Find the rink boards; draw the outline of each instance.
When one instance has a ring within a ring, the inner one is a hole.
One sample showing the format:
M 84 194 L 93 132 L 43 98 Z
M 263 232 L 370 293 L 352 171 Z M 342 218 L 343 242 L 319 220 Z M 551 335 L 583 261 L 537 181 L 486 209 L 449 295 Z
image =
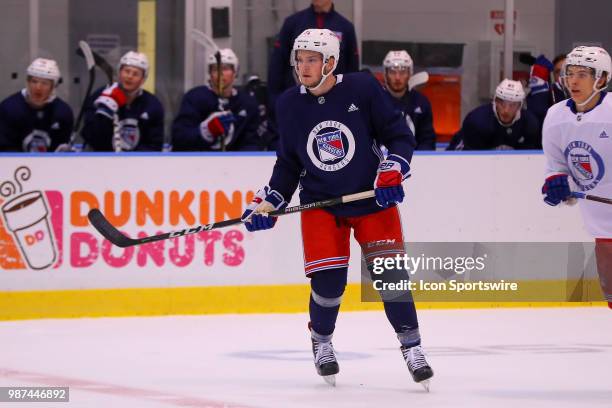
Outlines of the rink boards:
M 210 155 L 202 154 L 141 155 L 119 156 L 102 154 L 42 156 L 22 155 L 3 155 L 0 161 L 0 182 L 3 194 L 0 198 L 0 319 L 12 319 L 42 317 L 253 312 L 288 312 L 305 310 L 309 292 L 303 269 L 299 214 L 282 217 L 274 230 L 252 234 L 240 225 L 127 249 L 110 246 L 87 222 L 87 210 L 98 206 L 118 229 L 132 236 L 145 236 L 240 216 L 255 191 L 268 181 L 275 159 L 270 153 Z M 400 207 L 406 241 L 415 242 L 589 242 L 577 207 L 552 208 L 543 204 L 540 193 L 545 157 L 537 154 L 418 154 L 413 161 L 412 177 L 405 183 L 406 200 Z M 565 273 L 537 267 L 516 271 L 515 278 L 532 286 L 535 292 L 554 287 L 567 287 L 568 293 L 574 290 Z M 359 289 L 359 248 L 353 241 L 349 276 L 350 286 L 342 307 L 346 310 L 380 309 L 379 303 L 361 303 Z M 507 302 L 458 303 L 427 302 L 426 307 L 509 306 Z M 596 291 L 598 286 L 591 281 L 582 284 Z M 594 300 L 573 296 L 572 301 Z M 297 204 L 297 194 L 291 204 Z

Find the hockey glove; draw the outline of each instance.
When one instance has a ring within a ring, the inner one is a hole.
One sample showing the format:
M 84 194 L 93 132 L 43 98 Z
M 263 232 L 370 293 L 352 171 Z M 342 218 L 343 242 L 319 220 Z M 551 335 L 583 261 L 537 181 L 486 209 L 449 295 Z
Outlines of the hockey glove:
M 549 86 L 550 74 L 553 69 L 553 64 L 543 55 L 539 55 L 535 60 L 534 64 L 531 69 L 529 84 L 530 93 L 534 95 L 541 92 L 546 92 L 549 90 Z
M 553 64 L 543 55 L 539 55 L 535 60 L 534 64 L 532 68 L 531 76 L 535 76 L 540 78 L 547 82 L 548 82 L 550 78 L 550 74 L 553 70 Z
M 98 98 L 94 101 L 94 105 L 97 109 L 96 112 L 108 117 L 108 118 L 113 119 L 114 114 L 117 113 L 118 109 L 126 105 L 127 101 L 127 97 L 125 93 L 118 83 L 114 83 L 105 89 Z
M 231 111 L 213 112 L 209 117 L 200 124 L 200 132 L 204 140 L 209 143 L 215 142 L 215 140 L 223 135 L 229 136 L 233 133 L 235 118 Z
M 542 188 L 542 194 L 545 194 L 544 201 L 551 206 L 555 206 L 567 200 L 571 197 L 571 193 L 568 181 L 568 175 L 564 174 L 558 174 L 547 177 Z
M 405 178 L 409 177 L 409 165 L 407 161 L 401 157 L 393 154 L 388 156 L 386 160 L 382 161 L 378 167 L 377 174 L 374 185 L 375 189 L 376 202 L 381 207 L 386 208 L 403 201 L 404 193 L 401 183 Z
M 267 213 L 286 207 L 287 203 L 281 194 L 267 186 L 264 187 L 264 188 L 258 191 L 250 204 L 248 205 L 246 210 L 241 217 L 248 231 L 252 232 L 256 231 L 269 229 L 274 227 L 278 217 L 270 216 Z

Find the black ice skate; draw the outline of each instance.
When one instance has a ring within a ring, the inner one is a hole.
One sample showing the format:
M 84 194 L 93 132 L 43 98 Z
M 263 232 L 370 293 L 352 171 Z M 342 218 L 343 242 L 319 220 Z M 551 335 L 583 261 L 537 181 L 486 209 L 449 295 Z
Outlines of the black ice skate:
M 312 347 L 314 359 L 314 363 L 318 374 L 330 385 L 335 386 L 335 376 L 339 371 L 339 367 L 332 344 L 331 342 L 320 342 L 311 337 L 312 343 Z
M 400 351 L 401 349 L 402 354 L 414 381 L 422 385 L 429 393 L 429 380 L 433 375 L 433 371 L 426 360 L 425 355 L 420 345 L 412 347 L 401 346 Z

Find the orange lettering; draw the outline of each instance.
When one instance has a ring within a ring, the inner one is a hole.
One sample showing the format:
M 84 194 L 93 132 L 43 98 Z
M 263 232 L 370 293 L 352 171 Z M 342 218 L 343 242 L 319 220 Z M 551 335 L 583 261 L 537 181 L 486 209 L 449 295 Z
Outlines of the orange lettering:
M 130 209 L 131 201 L 131 196 L 129 192 L 125 191 L 121 192 L 120 197 L 120 210 L 118 215 L 115 211 L 115 194 L 111 190 L 104 193 L 104 201 L 105 215 L 109 222 L 116 227 L 124 226 L 129 220 L 131 213 Z
M 97 199 L 92 193 L 84 191 L 75 191 L 71 193 L 71 225 L 79 227 L 85 227 L 89 225 L 89 222 L 86 215 L 89 209 L 98 208 L 100 207 Z M 85 214 L 81 211 L 82 204 L 87 204 L 88 208 Z
M 189 208 L 193 201 L 195 194 L 191 191 L 187 191 L 182 199 L 178 191 L 172 191 L 170 194 L 170 224 L 174 226 L 179 224 L 180 217 L 183 217 L 187 225 L 191 225 L 195 224 L 195 218 L 193 214 Z
M 142 226 L 146 224 L 146 216 L 148 215 L 153 223 L 158 226 L 163 225 L 163 193 L 160 191 L 155 191 L 153 201 L 148 197 L 146 193 L 142 191 L 138 191 L 136 195 L 136 221 L 137 225 Z
M 210 210 L 210 195 L 208 191 L 202 191 L 200 194 L 200 223 L 203 224 L 207 224 L 211 221 L 209 221 L 210 217 L 209 218 Z
M 253 199 L 255 195 L 254 191 L 248 190 L 245 196 L 245 201 L 246 205 L 250 204 Z
M 240 191 L 233 191 L 232 196 L 231 202 L 222 190 L 215 193 L 215 222 L 219 222 L 224 220 L 226 215 L 228 216 L 228 219 L 235 218 L 239 218 L 242 213 L 242 197 Z

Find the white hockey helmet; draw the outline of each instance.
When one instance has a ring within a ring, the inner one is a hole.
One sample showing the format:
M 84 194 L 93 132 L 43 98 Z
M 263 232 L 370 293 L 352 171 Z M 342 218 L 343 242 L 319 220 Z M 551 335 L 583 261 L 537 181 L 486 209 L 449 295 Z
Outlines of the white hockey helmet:
M 562 73 L 565 77 L 567 66 L 580 66 L 594 69 L 596 82 L 600 80 L 604 72 L 607 73 L 607 79 L 606 86 L 612 78 L 612 62 L 609 53 L 604 49 L 600 47 L 590 46 L 578 46 L 571 51 L 567 56 Z
M 55 86 L 57 86 L 59 82 L 61 76 L 59 68 L 57 63 L 55 60 L 42 58 L 37 58 L 27 67 L 27 75 L 33 77 L 47 79 L 52 80 Z
M 504 79 L 497 87 L 495 93 L 492 103 L 494 114 L 499 124 L 505 127 L 510 127 L 520 119 L 521 115 L 521 111 L 526 94 L 520 81 L 516 81 L 508 79 Z M 500 99 L 504 101 L 515 102 L 520 103 L 520 107 L 517 110 L 514 117 L 510 123 L 503 123 L 498 114 L 495 99 Z
M 323 84 L 326 78 L 334 72 L 338 64 L 340 52 L 340 41 L 335 33 L 327 29 L 307 29 L 296 38 L 290 56 L 290 64 L 294 66 L 297 74 L 297 67 L 296 60 L 298 50 L 304 50 L 313 51 L 322 54 L 324 64 L 322 68 L 322 79 L 316 86 L 309 89 L 316 89 Z M 325 65 L 332 56 L 334 59 L 334 64 L 330 72 L 326 74 L 324 73 Z
M 219 49 L 221 56 L 221 64 L 225 64 L 233 66 L 235 72 L 237 75 L 239 68 L 239 60 L 237 56 L 232 49 L 229 48 Z M 216 57 L 214 52 L 210 52 L 207 57 L 207 66 L 209 67 L 212 65 L 217 63 Z
M 148 75 L 149 71 L 149 62 L 147 56 L 143 53 L 138 52 L 134 51 L 129 51 L 120 58 L 117 69 L 119 72 L 124 65 L 136 67 L 142 69 L 144 72 L 144 78 L 146 79 Z
M 508 79 L 504 79 L 497 87 L 495 93 L 495 98 L 499 98 L 499 99 L 512 102 L 523 102 L 526 96 L 525 92 L 522 85 L 520 81 L 516 81 Z
M 403 50 L 390 50 L 386 55 L 384 59 L 383 64 L 385 70 L 390 68 L 397 69 L 408 69 L 411 76 L 413 73 L 414 65 L 411 57 L 407 51 Z

